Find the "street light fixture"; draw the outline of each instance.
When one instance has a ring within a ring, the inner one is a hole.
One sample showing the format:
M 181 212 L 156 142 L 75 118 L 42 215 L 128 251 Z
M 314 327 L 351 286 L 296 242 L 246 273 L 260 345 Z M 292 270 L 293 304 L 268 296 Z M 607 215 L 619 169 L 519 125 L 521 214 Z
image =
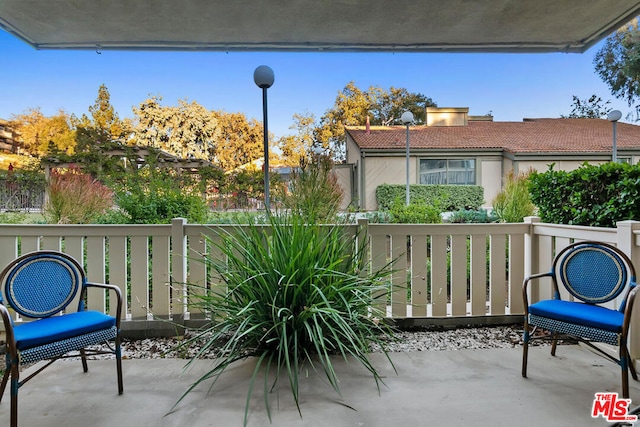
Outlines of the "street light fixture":
M 617 110 L 613 110 L 608 114 L 607 119 L 612 122 L 613 130 L 612 156 L 612 162 L 617 162 L 617 122 L 621 119 L 622 115 L 621 111 Z
M 410 202 L 410 186 L 409 179 L 410 175 L 409 166 L 409 154 L 410 150 L 409 127 L 413 121 L 414 117 L 411 111 L 406 111 L 401 115 L 401 120 L 406 126 L 406 206 L 409 206 Z
M 263 125 L 264 135 L 263 139 L 264 143 L 264 164 L 263 162 L 264 174 L 265 208 L 268 212 L 270 209 L 269 184 L 269 158 L 268 135 L 267 90 L 274 82 L 274 73 L 272 69 L 264 64 L 256 68 L 253 75 L 255 84 L 262 89 L 263 97 Z
M 325 150 L 323 146 L 319 144 L 314 144 L 311 149 L 311 151 L 315 161 L 319 164 L 320 164 L 320 160 L 322 155 L 324 154 Z

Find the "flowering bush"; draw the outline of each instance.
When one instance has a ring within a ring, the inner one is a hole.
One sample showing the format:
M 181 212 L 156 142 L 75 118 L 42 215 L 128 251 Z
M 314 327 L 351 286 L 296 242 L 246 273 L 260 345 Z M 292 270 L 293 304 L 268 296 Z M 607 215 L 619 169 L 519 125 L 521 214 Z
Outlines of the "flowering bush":
M 51 174 L 47 190 L 48 198 L 44 206 L 43 215 L 48 223 L 69 224 L 89 224 L 113 206 L 113 194 L 111 190 L 100 182 L 89 175 L 82 173 L 76 168 L 70 168 L 66 171 L 62 172 L 54 169 Z

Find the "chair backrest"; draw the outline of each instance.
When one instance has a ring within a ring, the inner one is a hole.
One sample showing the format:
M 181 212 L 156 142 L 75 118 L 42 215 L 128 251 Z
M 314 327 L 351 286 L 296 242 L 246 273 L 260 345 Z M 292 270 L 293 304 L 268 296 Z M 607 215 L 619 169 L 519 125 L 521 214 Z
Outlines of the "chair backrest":
M 61 252 L 53 251 L 36 251 L 24 255 L 11 262 L 0 274 L 0 283 L 6 300 L 6 304 L 22 316 L 33 318 L 42 318 L 51 316 L 65 309 L 73 300 L 86 281 L 84 270 L 74 258 Z
M 592 304 L 604 303 L 614 299 L 621 294 L 630 283 L 635 283 L 635 270 L 629 258 L 621 251 L 615 247 L 606 243 L 585 241 L 572 244 L 559 252 L 554 261 L 554 267 L 558 278 L 571 295 L 580 300 Z

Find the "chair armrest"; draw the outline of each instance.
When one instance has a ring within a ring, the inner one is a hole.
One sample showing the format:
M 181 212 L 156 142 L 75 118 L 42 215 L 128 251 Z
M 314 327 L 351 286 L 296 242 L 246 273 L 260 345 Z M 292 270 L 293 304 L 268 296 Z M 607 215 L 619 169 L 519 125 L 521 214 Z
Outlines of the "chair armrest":
M 0 304 L 0 316 L 3 322 L 6 339 L 6 344 L 5 342 L 7 352 L 11 351 L 15 351 L 15 340 L 13 332 L 13 325 L 11 320 L 11 316 L 7 308 L 2 304 Z
M 101 288 L 106 290 L 115 292 L 116 297 L 117 301 L 116 314 L 116 325 L 119 330 L 120 327 L 120 322 L 122 310 L 123 302 L 122 293 L 119 287 L 109 284 L 98 283 L 92 282 L 86 282 L 85 287 Z
M 528 314 L 528 308 L 529 304 L 528 297 L 528 289 L 529 285 L 532 280 L 537 279 L 544 277 L 553 277 L 553 286 L 557 291 L 557 286 L 555 283 L 555 278 L 552 272 L 547 272 L 545 273 L 541 273 L 535 274 L 528 276 L 524 279 L 522 289 L 524 305 L 525 310 L 525 314 Z

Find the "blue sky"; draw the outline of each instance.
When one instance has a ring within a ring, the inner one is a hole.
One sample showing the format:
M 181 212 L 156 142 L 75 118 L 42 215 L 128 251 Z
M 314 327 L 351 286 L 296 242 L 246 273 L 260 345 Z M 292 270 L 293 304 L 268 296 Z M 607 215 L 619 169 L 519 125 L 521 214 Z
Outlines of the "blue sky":
M 440 107 L 469 107 L 471 115 L 484 115 L 491 111 L 496 121 L 520 121 L 526 117 L 555 117 L 569 113 L 573 95 L 584 98 L 597 94 L 625 115 L 630 110 L 624 101 L 614 99 L 606 86 L 595 73 L 592 62 L 599 45 L 582 54 L 365 53 L 250 53 L 116 51 L 39 51 L 0 29 L 0 52 L 3 64 L 0 68 L 1 95 L 0 118 L 7 119 L 30 108 L 40 107 L 45 116 L 54 114 L 60 109 L 79 115 L 86 113 L 96 98 L 98 87 L 104 83 L 110 91 L 112 103 L 121 118 L 134 116 L 131 110 L 150 95 L 162 95 L 164 105 L 175 105 L 178 99 L 196 101 L 209 109 L 242 112 L 250 118 L 262 119 L 261 90 L 253 83 L 253 70 L 260 65 L 269 65 L 274 71 L 276 81 L 268 93 L 269 113 L 269 130 L 277 136 L 289 134 L 293 114 L 311 112 L 318 118 L 332 106 L 338 92 L 351 80 L 363 90 L 372 85 L 384 88 L 401 87 L 430 96 Z

